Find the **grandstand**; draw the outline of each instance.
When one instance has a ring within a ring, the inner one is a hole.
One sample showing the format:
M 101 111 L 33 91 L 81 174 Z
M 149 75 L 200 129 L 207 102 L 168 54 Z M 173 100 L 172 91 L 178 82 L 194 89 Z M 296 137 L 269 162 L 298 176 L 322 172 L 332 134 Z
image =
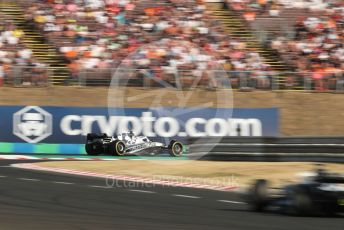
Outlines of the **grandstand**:
M 17 4 L 11 1 L 7 2 L 3 0 L 0 4 L 0 10 L 2 15 L 5 19 L 10 21 L 15 27 L 23 33 L 22 37 L 21 42 L 27 49 L 32 54 L 30 57 L 32 62 L 39 63 L 39 67 L 48 74 L 48 69 L 54 70 L 53 75 L 50 71 L 50 77 L 53 82 L 56 79 L 61 79 L 61 77 L 67 77 L 69 73 L 66 67 L 65 60 L 61 59 L 59 55 L 56 51 L 55 47 L 45 42 L 44 38 L 40 32 L 36 28 L 36 27 L 29 23 L 25 19 L 25 13 L 23 9 Z M 18 74 L 12 72 L 8 74 L 13 77 L 18 77 Z M 19 66 L 23 63 L 14 62 L 13 65 Z
M 315 88 L 319 91 L 323 91 L 336 88 L 342 80 L 343 74 L 343 15 L 343 1 L 333 0 L 325 1 L 321 0 L 303 1 L 287 1 L 283 0 L 271 1 L 262 0 L 254 1 L 241 1 L 227 0 L 226 8 L 238 15 L 246 22 L 246 27 L 258 36 L 263 44 L 270 50 L 274 51 L 282 62 L 287 64 L 292 72 L 298 72 L 292 77 L 290 76 L 286 78 L 290 86 L 300 85 L 300 81 L 305 78 L 310 78 L 313 82 Z
M 213 81 L 215 69 L 224 70 L 233 88 L 244 89 L 282 90 L 286 89 L 293 90 L 342 91 L 344 82 L 344 39 L 343 35 L 344 21 L 344 3 L 340 0 L 289 1 L 285 0 L 186 0 L 162 0 L 157 2 L 148 0 L 113 1 L 109 0 L 87 0 L 83 1 L 65 0 L 18 0 L 0 2 L 0 17 L 2 21 L 0 56 L 0 84 L 20 86 L 75 85 L 108 85 L 118 66 L 133 69 L 130 75 L 136 82 L 133 86 L 160 87 L 156 79 L 163 80 L 174 86 L 179 86 L 183 88 L 194 87 L 194 79 L 198 78 L 198 87 L 216 88 L 219 84 Z

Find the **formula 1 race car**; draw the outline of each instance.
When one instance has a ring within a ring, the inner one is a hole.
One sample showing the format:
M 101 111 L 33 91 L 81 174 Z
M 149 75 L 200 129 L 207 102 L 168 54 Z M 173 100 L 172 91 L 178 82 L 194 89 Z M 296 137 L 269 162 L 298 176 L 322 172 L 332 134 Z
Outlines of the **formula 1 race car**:
M 275 210 L 280 211 L 285 214 L 300 216 L 323 215 L 329 215 L 331 216 L 337 214 L 344 213 L 344 175 L 329 173 L 324 170 L 317 170 L 317 171 L 300 183 L 288 185 L 274 192 L 268 186 L 268 182 L 265 180 L 257 180 L 249 191 L 248 197 L 248 202 L 252 209 L 259 212 L 271 210 Z
M 154 142 L 150 140 L 145 136 L 135 136 L 132 131 L 127 133 L 123 133 L 119 135 L 114 137 L 108 136 L 105 134 L 99 134 L 91 133 L 87 134 L 87 138 L 85 148 L 87 154 L 93 156 L 101 154 L 107 154 L 117 156 L 122 156 L 128 154 L 157 154 L 166 151 L 173 157 L 178 157 L 182 155 L 183 151 L 183 145 L 179 142 L 172 139 L 167 147 L 162 143 L 158 142 Z

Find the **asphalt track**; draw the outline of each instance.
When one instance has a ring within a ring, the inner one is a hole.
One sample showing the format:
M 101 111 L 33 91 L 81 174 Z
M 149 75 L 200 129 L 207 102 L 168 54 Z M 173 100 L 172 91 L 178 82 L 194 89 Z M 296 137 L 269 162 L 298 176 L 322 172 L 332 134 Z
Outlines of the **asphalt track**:
M 114 181 L 114 187 L 106 187 L 105 180 L 99 179 L 58 174 L 51 174 L 13 168 L 8 166 L 19 161 L 2 160 L 0 164 L 0 229 L 127 229 L 209 229 L 213 230 L 220 229 L 233 229 L 237 230 L 256 229 L 269 230 L 300 229 L 305 230 L 344 229 L 344 217 L 327 218 L 323 217 L 293 217 L 272 213 L 255 213 L 248 211 L 247 205 L 241 202 L 239 196 L 233 193 L 196 189 L 168 187 L 153 185 L 145 185 L 139 184 L 135 187 L 128 182 Z

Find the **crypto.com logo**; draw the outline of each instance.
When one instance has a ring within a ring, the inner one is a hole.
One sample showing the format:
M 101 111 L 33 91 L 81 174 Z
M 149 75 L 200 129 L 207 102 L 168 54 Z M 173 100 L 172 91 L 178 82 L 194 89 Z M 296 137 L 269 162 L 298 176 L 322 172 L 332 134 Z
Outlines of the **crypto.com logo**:
M 28 106 L 16 112 L 13 116 L 13 131 L 14 135 L 15 135 L 29 143 L 37 143 L 46 138 L 52 134 L 52 115 L 46 111 L 39 107 L 35 106 Z

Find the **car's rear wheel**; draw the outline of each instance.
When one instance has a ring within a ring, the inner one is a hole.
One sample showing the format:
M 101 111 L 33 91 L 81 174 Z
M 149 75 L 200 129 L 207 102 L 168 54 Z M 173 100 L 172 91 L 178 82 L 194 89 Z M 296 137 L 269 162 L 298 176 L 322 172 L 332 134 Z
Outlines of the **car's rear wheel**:
M 264 211 L 269 201 L 268 187 L 268 183 L 267 180 L 261 179 L 260 179 L 256 181 L 249 192 L 249 202 L 253 211 L 261 212 Z
M 101 154 L 101 149 L 98 145 L 94 144 L 86 144 L 85 146 L 85 150 L 87 154 L 87 155 L 94 156 Z
M 126 151 L 126 147 L 124 142 L 119 140 L 118 140 L 111 142 L 109 145 L 109 154 L 116 156 L 122 156 L 124 155 Z
M 183 153 L 183 145 L 179 142 L 178 141 L 172 140 L 169 145 L 168 147 L 170 155 L 174 157 L 178 157 L 182 155 Z

